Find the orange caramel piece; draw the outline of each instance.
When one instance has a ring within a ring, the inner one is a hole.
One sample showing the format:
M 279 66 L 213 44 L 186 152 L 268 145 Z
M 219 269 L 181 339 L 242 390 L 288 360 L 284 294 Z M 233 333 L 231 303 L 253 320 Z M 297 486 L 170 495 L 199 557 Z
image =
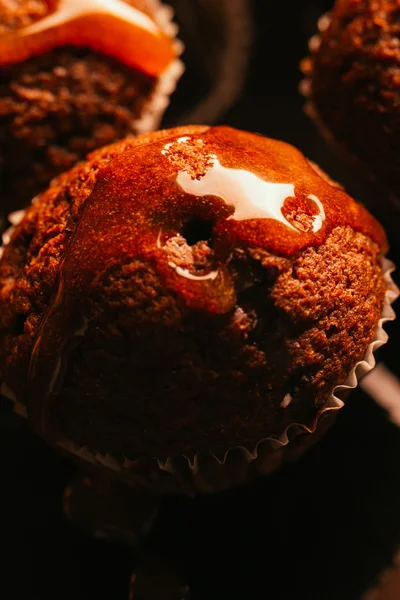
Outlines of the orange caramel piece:
M 45 17 L 27 26 L 5 34 L 0 37 L 0 67 L 20 62 L 58 47 L 64 46 L 89 47 L 151 76 L 158 76 L 164 71 L 177 55 L 176 42 L 164 32 L 149 16 L 121 0 L 60 0 L 51 12 Z

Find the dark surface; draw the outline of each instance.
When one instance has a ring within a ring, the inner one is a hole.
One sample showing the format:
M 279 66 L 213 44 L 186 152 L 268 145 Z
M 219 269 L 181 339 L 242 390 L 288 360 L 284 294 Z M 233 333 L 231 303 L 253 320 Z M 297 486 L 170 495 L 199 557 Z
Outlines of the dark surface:
M 325 438 L 298 463 L 272 477 L 235 492 L 197 500 L 171 499 L 165 506 L 155 525 L 149 547 L 176 563 L 191 582 L 195 599 L 256 598 L 323 600 L 357 600 L 390 561 L 394 547 L 400 539 L 400 431 L 388 423 L 383 412 L 361 390 L 353 393 L 337 422 Z M 63 517 L 61 507 L 62 491 L 75 471 L 72 465 L 29 434 L 23 421 L 9 414 L 4 404 L 0 422 L 2 519 L 0 532 L 3 549 L 0 577 L 0 595 L 8 600 L 127 600 L 129 574 L 135 565 L 135 554 L 123 545 L 96 541 L 74 529 Z M 357 187 L 302 113 L 303 102 L 297 91 L 299 79 L 298 62 L 307 51 L 307 38 L 314 33 L 316 18 L 329 7 L 329 2 L 297 2 L 289 12 L 288 4 L 259 0 L 255 8 L 258 32 L 249 79 L 243 98 L 223 119 L 224 123 L 278 137 L 295 144 L 336 178 L 346 182 L 351 191 L 360 192 Z M 380 358 L 399 374 L 399 324 L 387 326 L 391 336 L 390 342 L 380 353 Z M 182 92 L 176 101 L 185 100 Z M 186 91 L 191 81 L 186 79 Z

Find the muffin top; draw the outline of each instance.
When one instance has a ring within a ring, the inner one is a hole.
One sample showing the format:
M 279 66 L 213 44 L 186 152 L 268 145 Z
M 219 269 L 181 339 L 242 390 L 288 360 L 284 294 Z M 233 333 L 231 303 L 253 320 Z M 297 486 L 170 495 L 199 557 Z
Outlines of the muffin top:
M 10 2 L 6 0 L 1 0 L 0 36 L 0 66 L 5 66 L 21 62 L 34 56 L 43 54 L 58 47 L 67 46 L 86 47 L 102 53 L 151 76 L 159 76 L 177 56 L 177 45 L 143 8 L 149 8 L 149 2 L 130 0 L 92 0 L 81 2 L 74 0 L 52 0 L 48 3 L 37 0 Z
M 284 426 L 293 421 L 312 423 L 335 385 L 342 382 L 372 339 L 382 307 L 385 288 L 380 260 L 387 247 L 384 231 L 371 215 L 288 144 L 226 127 L 193 126 L 163 131 L 114 144 L 92 154 L 87 161 L 57 179 L 31 206 L 6 247 L 0 265 L 0 364 L 4 380 L 28 409 L 37 430 L 49 436 L 56 426 L 67 436 L 90 446 L 131 456 L 141 453 L 189 452 L 199 448 L 226 449 L 226 443 L 254 444 L 262 437 L 280 432 Z

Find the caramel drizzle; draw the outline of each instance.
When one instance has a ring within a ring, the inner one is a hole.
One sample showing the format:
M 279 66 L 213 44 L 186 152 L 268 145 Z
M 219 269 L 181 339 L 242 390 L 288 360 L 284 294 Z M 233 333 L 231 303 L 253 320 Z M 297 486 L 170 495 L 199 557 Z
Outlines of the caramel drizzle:
M 89 47 L 151 76 L 158 76 L 164 71 L 177 55 L 177 49 L 174 42 L 150 17 L 121 0 L 60 0 L 54 11 L 42 19 L 27 26 L 5 34 L 0 39 L 0 67 L 20 62 L 60 46 Z

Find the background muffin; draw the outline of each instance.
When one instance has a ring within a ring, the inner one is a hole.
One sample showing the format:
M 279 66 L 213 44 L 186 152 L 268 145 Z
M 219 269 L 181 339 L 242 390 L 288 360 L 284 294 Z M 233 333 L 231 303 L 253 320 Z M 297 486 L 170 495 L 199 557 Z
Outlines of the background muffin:
M 355 164 L 363 178 L 369 180 L 373 177 L 398 196 L 400 187 L 400 112 L 399 108 L 400 88 L 400 51 L 398 43 L 400 28 L 398 16 L 399 7 L 397 0 L 337 0 L 331 12 L 319 20 L 320 34 L 311 39 L 310 46 L 313 55 L 301 64 L 307 79 L 303 88 L 309 96 L 310 102 L 307 110 L 320 126 L 322 131 Z M 382 200 L 382 193 L 378 197 L 375 188 L 365 199 L 393 233 L 393 244 L 397 244 L 393 221 L 399 216 L 398 202 L 394 199 Z
M 126 136 L 156 128 L 168 103 L 168 99 L 182 70 L 182 64 L 176 59 L 182 48 L 175 40 L 176 28 L 172 23 L 170 11 L 157 0 L 116 0 L 109 4 L 110 12 L 102 21 L 93 21 L 93 14 L 83 16 L 83 40 L 79 38 L 78 18 L 69 18 L 71 13 L 79 8 L 84 12 L 87 5 L 67 0 L 55 2 L 55 13 L 51 13 L 51 4 L 42 0 L 16 1 L 0 0 L 0 209 L 5 212 L 25 205 L 59 173 L 70 168 L 91 150 Z M 148 51 L 140 40 L 144 30 L 137 27 L 137 18 L 146 20 L 145 25 L 154 29 L 144 34 L 146 43 L 154 46 L 153 62 L 148 60 Z M 32 27 L 50 23 L 53 15 L 60 16 L 63 26 L 44 29 L 39 33 L 28 35 Z M 48 34 L 49 30 L 57 32 L 55 44 Z M 114 16 L 123 10 L 125 16 L 117 22 Z M 123 44 L 130 37 L 135 50 Z M 85 34 L 97 32 L 87 40 Z
M 37 431 L 55 443 L 66 439 L 95 451 L 132 460 L 140 456 L 189 456 L 210 451 L 221 457 L 233 446 L 246 446 L 251 452 L 262 438 L 279 436 L 294 422 L 313 430 L 319 414 L 329 405 L 334 387 L 344 381 L 372 342 L 383 307 L 386 289 L 381 260 L 386 248 L 385 236 L 379 224 L 356 202 L 318 173 L 296 149 L 284 143 L 224 127 L 187 127 L 139 137 L 100 150 L 86 162 L 58 178 L 27 212 L 6 247 L 0 266 L 0 361 L 3 378 L 20 403 L 24 403 Z

